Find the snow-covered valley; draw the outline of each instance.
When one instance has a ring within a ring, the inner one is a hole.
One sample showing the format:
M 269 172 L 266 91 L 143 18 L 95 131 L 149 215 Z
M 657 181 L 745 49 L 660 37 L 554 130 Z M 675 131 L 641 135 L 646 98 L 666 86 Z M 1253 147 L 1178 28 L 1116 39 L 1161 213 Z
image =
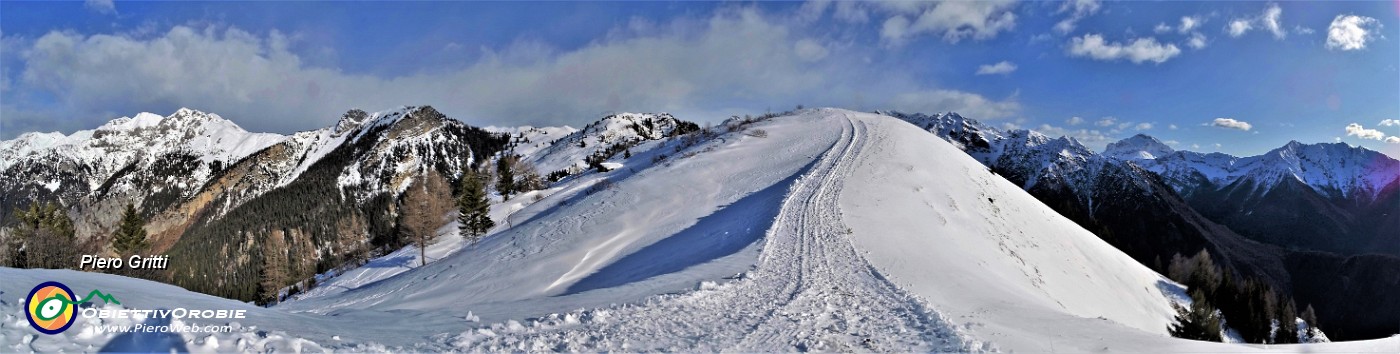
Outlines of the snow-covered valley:
M 1184 290 L 1059 214 L 946 141 L 906 121 L 887 116 L 836 109 L 813 109 L 752 124 L 746 131 L 731 131 L 688 147 L 676 139 L 648 141 L 631 150 L 632 158 L 610 160 L 612 171 L 583 174 L 497 204 L 491 212 L 500 225 L 474 246 L 463 242 L 452 225 L 428 252 L 429 264 L 419 267 L 415 248 L 405 248 L 338 275 L 293 300 L 267 308 L 191 292 L 174 286 L 117 276 L 61 270 L 0 269 L 0 352 L 84 352 L 102 349 L 225 351 L 637 351 L 1072 352 L 1106 351 L 1125 352 L 1400 352 L 1400 339 L 1271 346 L 1196 342 L 1169 337 L 1166 330 Z M 26 323 L 23 295 L 41 281 L 60 281 L 80 292 L 98 288 L 117 297 L 129 309 L 177 307 L 248 310 L 229 333 L 128 336 L 97 332 L 99 321 L 79 316 L 73 328 L 60 335 L 41 335 Z

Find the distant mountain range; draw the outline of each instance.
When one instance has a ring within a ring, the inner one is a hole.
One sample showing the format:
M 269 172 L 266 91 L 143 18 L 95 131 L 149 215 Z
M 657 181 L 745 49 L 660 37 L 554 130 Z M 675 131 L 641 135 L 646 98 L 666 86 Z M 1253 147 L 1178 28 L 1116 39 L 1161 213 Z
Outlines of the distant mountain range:
M 1030 130 L 1000 130 L 954 113 L 928 114 L 881 111 L 921 127 L 959 147 L 998 174 L 1019 185 L 1050 206 L 1148 266 L 1164 273 L 1172 255 L 1190 255 L 1205 248 L 1236 273 L 1262 278 L 1280 289 L 1293 293 L 1300 306 L 1314 304 L 1334 339 L 1371 338 L 1400 330 L 1400 305 L 1384 300 L 1400 293 L 1400 200 L 1400 162 L 1381 153 L 1344 144 L 1303 144 L 1296 141 L 1262 155 L 1242 158 L 1220 153 L 1177 151 L 1149 135 L 1137 135 L 1111 144 L 1101 154 L 1068 137 L 1051 138 Z

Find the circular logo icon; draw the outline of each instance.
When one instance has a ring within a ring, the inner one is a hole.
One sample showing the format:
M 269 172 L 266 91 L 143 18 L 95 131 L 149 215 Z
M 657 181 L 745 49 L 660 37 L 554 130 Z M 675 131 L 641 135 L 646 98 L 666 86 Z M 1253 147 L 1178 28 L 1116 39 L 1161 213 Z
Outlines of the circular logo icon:
M 38 285 L 32 290 L 27 298 L 26 307 L 27 318 L 32 327 L 45 334 L 55 334 L 65 331 L 75 322 L 76 300 L 74 293 L 62 283 L 50 281 Z

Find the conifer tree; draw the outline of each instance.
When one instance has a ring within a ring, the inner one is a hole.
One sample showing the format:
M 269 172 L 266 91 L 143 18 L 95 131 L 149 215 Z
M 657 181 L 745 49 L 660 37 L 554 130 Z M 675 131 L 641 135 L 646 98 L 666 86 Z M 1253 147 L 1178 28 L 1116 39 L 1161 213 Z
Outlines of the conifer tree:
M 1307 330 L 1303 339 L 1304 342 L 1309 342 L 1313 341 L 1315 337 L 1321 330 L 1318 326 L 1318 320 L 1313 306 L 1310 303 L 1300 315 L 1300 318 L 1307 323 Z
M 147 234 L 143 227 L 145 223 L 132 204 L 128 203 L 125 209 L 117 230 L 113 236 L 111 241 L 113 249 L 120 254 L 129 254 L 143 250 L 147 245 L 146 240 Z
M 1278 311 L 1278 316 L 1279 326 L 1275 336 L 1275 343 L 1297 343 L 1298 339 L 1297 312 L 1295 306 L 1290 299 L 1285 298 L 1280 301 L 1281 306 Z
M 1173 304 L 1178 313 L 1175 319 L 1176 323 L 1168 326 L 1169 331 L 1172 336 L 1181 338 L 1208 341 L 1221 341 L 1220 332 L 1220 318 L 1215 308 L 1210 303 L 1201 289 L 1191 290 L 1191 295 L 1193 302 L 1190 307 L 1186 308 Z
M 16 210 L 16 216 L 20 223 L 10 244 L 6 246 L 8 262 L 14 266 L 32 268 L 59 268 L 70 267 L 77 252 L 74 227 L 72 221 L 61 207 L 55 203 L 36 203 L 29 204 L 28 210 L 20 209 Z
M 510 155 L 503 155 L 497 160 L 496 169 L 498 176 L 496 188 L 498 192 L 502 195 L 503 199 L 509 198 L 510 194 L 514 193 L 515 189 L 515 179 L 512 165 L 514 161 L 514 157 Z
M 489 216 L 489 209 L 490 203 L 487 197 L 484 185 L 480 177 L 470 169 L 466 170 L 460 182 L 461 194 L 457 200 L 459 228 L 461 235 L 467 238 L 474 244 L 481 235 L 488 231 L 495 225 Z
M 269 304 L 277 303 L 280 299 L 280 290 L 287 279 L 287 249 L 284 234 L 280 229 L 268 235 L 262 245 L 263 260 L 261 286 L 263 300 Z

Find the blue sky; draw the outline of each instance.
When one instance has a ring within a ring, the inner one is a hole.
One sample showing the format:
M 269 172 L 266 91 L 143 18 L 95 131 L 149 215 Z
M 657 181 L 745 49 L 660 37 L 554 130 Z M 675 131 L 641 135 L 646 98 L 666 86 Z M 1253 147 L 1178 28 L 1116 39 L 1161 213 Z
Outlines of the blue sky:
M 787 109 L 797 105 L 932 112 L 955 111 L 997 126 L 1035 129 L 1050 135 L 1071 135 L 1092 148 L 1138 133 L 1153 135 L 1181 149 L 1253 155 L 1295 140 L 1309 143 L 1343 141 L 1400 157 L 1400 10 L 1395 2 L 950 2 L 413 2 L 5 2 L 0 10 L 0 140 L 30 131 L 76 131 L 143 111 L 167 114 L 183 106 L 218 113 L 252 131 L 290 132 L 327 126 L 348 109 L 384 110 L 403 105 L 429 104 L 454 117 L 476 125 L 583 125 L 613 111 L 667 111 L 689 120 L 716 121 L 730 115 Z

